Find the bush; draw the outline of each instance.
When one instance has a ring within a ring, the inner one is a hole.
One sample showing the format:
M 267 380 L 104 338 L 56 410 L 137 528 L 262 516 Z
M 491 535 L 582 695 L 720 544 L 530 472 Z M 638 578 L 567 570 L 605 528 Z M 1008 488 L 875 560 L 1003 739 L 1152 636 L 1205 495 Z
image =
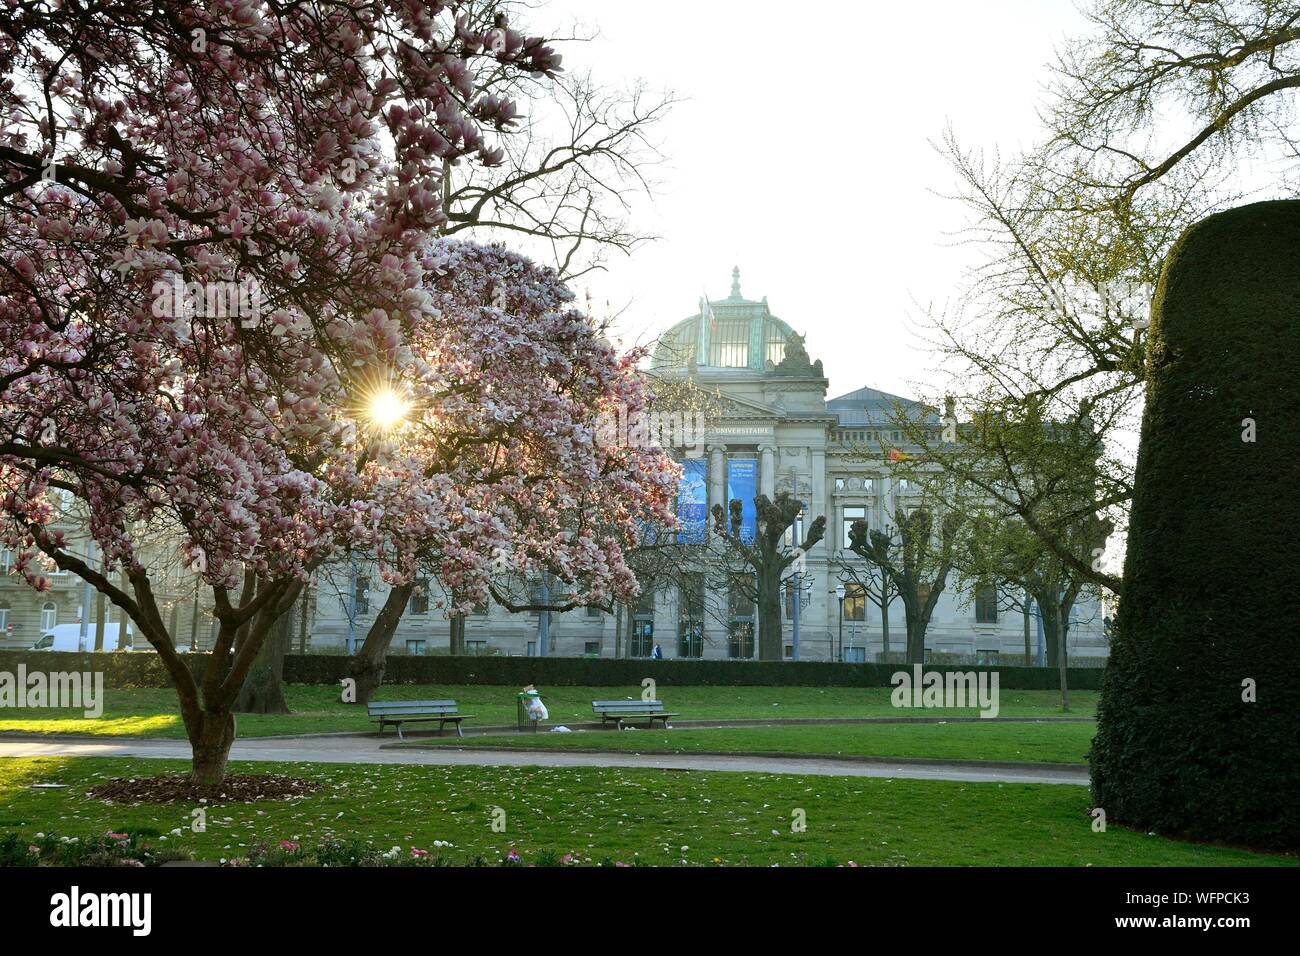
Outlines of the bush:
M 1118 624 L 1099 704 L 1099 728 L 1091 754 L 1094 801 L 1113 819 L 1167 834 L 1273 848 L 1300 847 L 1300 763 L 1300 657 L 1296 654 L 1295 615 L 1300 556 L 1295 537 L 1300 518 L 1300 344 L 1300 201 L 1258 203 L 1213 216 L 1191 227 L 1171 249 L 1157 291 L 1148 346 L 1150 367 Z M 1254 681 L 1258 702 L 1244 702 L 1243 681 Z M 1256 422 L 1257 441 L 1243 441 L 1246 418 Z
M 723 660 L 666 660 L 556 657 L 412 656 L 388 658 L 384 683 L 455 684 L 578 686 L 635 686 L 648 677 L 665 686 L 889 686 L 892 674 L 911 665 L 866 663 L 858 664 L 819 662 L 770 662 Z M 337 683 L 345 677 L 346 658 L 310 655 L 285 658 L 285 679 L 292 683 L 317 684 Z M 968 666 L 962 670 L 997 672 L 1003 689 L 1057 689 L 1059 677 L 1055 668 Z M 1070 685 L 1077 689 L 1099 689 L 1102 668 L 1070 669 Z
M 455 684 L 635 687 L 648 677 L 665 686 L 889 686 L 891 676 L 899 670 L 910 671 L 911 665 L 878 663 L 778 662 L 719 660 L 666 660 L 554 657 L 432 656 L 394 656 L 387 658 L 384 684 Z M 154 654 L 23 652 L 0 652 L 0 671 L 15 672 L 19 664 L 42 671 L 106 671 L 105 686 L 115 688 L 170 686 L 169 678 Z M 337 684 L 347 676 L 348 656 L 336 654 L 286 655 L 283 675 L 288 684 Z M 998 671 L 1001 689 L 1057 689 L 1059 677 L 1055 668 L 962 665 L 961 671 Z M 1097 667 L 1070 668 L 1069 680 L 1072 689 L 1099 689 L 1102 669 Z M 187 654 L 186 663 L 200 678 L 211 655 L 206 654 Z M 926 669 L 953 669 L 952 664 L 933 664 Z

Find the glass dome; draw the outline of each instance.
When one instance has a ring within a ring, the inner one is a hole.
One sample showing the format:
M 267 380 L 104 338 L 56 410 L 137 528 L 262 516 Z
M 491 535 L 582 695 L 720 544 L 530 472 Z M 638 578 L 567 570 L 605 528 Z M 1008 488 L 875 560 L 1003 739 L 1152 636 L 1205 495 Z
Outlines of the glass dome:
M 747 300 L 740 294 L 739 269 L 733 269 L 730 297 L 720 300 L 701 300 L 699 310 L 693 315 L 677 323 L 662 336 L 652 355 L 652 368 L 704 367 L 761 371 L 784 360 L 786 345 L 794 333 L 788 324 L 770 313 L 765 297 L 762 301 Z

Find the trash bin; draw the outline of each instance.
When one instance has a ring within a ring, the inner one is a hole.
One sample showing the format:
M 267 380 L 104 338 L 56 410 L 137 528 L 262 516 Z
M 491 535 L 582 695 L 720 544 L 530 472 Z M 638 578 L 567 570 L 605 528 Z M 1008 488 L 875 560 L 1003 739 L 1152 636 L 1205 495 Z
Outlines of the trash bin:
M 532 718 L 529 714 L 528 704 L 531 699 L 537 696 L 536 692 L 530 693 L 522 692 L 517 695 L 517 729 L 521 732 L 528 728 L 536 733 L 538 721 Z

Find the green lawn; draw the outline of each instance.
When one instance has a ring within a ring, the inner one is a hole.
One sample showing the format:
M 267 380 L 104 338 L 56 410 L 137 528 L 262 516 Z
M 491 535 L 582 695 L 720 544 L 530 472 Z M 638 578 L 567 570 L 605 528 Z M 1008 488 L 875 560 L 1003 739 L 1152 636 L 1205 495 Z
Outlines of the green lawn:
M 611 730 L 563 733 L 543 732 L 502 736 L 421 738 L 407 746 L 444 745 L 472 747 L 520 747 L 540 749 L 588 749 L 630 751 L 641 753 L 685 753 L 705 751 L 789 753 L 1084 764 L 1095 729 L 1095 723 L 1000 723 L 985 721 L 977 723 L 834 725 L 619 731 Z
M 931 710 L 899 710 L 890 705 L 890 688 L 735 687 L 659 686 L 658 696 L 685 720 L 933 715 L 974 716 L 975 709 Z M 53 709 L 34 711 L 0 710 L 0 731 L 121 735 L 181 738 L 184 734 L 173 690 L 165 689 L 107 689 L 103 717 L 88 721 L 80 711 Z M 341 703 L 339 688 L 329 685 L 289 685 L 286 693 L 293 713 L 287 716 L 240 715 L 237 724 L 242 737 L 373 729 L 362 708 Z M 477 716 L 466 726 L 514 724 L 516 688 L 490 685 L 386 685 L 377 696 L 379 700 L 445 698 L 457 699 L 463 712 Z M 553 725 L 592 720 L 591 699 L 640 698 L 641 687 L 542 687 Z M 1000 716 L 1062 716 L 1058 691 L 1002 690 Z M 1071 716 L 1094 716 L 1096 691 L 1073 691 Z
M 523 768 L 269 764 L 232 764 L 233 772 L 283 772 L 321 781 L 329 789 L 299 800 L 210 806 L 205 834 L 190 833 L 191 805 L 116 807 L 85 797 L 85 789 L 108 778 L 183 771 L 183 762 L 92 758 L 0 759 L 0 834 L 15 832 L 30 840 L 38 832 L 85 838 L 107 832 L 153 832 L 160 844 L 192 849 L 202 859 L 238 858 L 255 845 L 290 840 L 308 844 L 334 837 L 359 838 L 383 847 L 421 847 L 459 864 L 481 857 L 491 864 L 516 847 L 526 862 L 547 853 L 593 863 L 632 862 L 666 865 L 800 865 L 826 862 L 892 865 L 1296 865 L 1296 859 L 1172 841 L 1112 826 L 1104 833 L 1092 832 L 1086 789 L 1080 787 L 584 768 Z M 491 829 L 493 807 L 506 810 L 506 833 Z M 791 819 L 797 809 L 806 815 L 806 832 L 792 832 Z M 33 790 L 34 783 L 65 783 L 67 790 Z M 452 847 L 435 849 L 434 840 L 449 841 Z M 161 838 L 180 827 L 183 835 Z

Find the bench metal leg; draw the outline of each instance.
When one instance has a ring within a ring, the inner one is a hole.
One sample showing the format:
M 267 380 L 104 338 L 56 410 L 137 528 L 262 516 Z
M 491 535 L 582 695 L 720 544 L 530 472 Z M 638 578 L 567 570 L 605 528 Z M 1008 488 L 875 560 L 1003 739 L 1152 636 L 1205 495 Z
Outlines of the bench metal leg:
M 463 731 L 461 725 L 461 721 L 457 720 L 455 723 L 456 730 L 459 738 L 463 738 Z
M 399 722 L 395 724 L 399 738 L 399 739 L 404 741 L 404 737 L 402 732 L 401 723 Z

